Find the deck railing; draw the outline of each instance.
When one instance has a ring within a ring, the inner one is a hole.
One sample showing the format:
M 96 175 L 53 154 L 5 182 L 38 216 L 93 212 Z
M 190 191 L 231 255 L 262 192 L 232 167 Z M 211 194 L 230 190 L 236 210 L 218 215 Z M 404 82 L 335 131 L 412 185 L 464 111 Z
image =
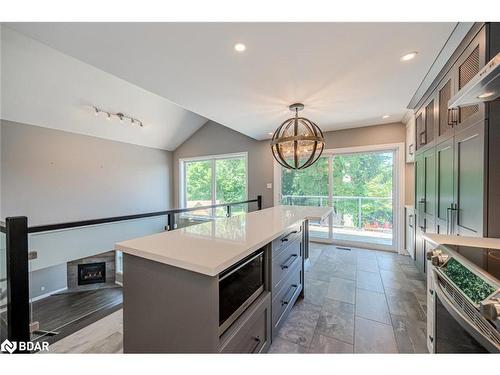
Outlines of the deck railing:
M 331 206 L 334 208 L 334 219 L 339 222 L 332 225 L 346 226 L 345 219 L 347 214 L 353 222 L 347 226 L 359 229 L 365 228 L 371 226 L 376 226 L 380 223 L 392 223 L 392 197 L 378 197 L 356 196 L 331 196 L 331 203 L 329 195 L 282 195 L 282 204 L 294 205 Z

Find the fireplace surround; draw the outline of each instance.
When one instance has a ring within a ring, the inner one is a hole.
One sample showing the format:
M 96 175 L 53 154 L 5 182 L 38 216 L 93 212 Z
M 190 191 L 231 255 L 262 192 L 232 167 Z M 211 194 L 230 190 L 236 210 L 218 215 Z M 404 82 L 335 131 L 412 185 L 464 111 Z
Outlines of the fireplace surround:
M 67 263 L 67 280 L 68 290 L 77 290 L 82 289 L 86 290 L 94 288 L 99 288 L 114 285 L 116 280 L 115 277 L 116 266 L 115 262 L 115 251 L 110 251 L 105 253 L 99 254 L 84 258 L 72 261 Z

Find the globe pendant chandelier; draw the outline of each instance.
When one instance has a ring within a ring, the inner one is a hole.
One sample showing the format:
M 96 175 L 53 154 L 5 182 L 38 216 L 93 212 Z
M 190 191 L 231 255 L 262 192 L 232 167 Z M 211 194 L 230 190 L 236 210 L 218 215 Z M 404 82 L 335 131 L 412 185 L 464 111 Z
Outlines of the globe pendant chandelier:
M 320 128 L 313 122 L 306 118 L 298 116 L 298 112 L 304 109 L 304 105 L 300 103 L 296 103 L 289 106 L 290 110 L 295 112 L 295 117 L 288 119 L 281 124 L 274 133 L 271 142 L 271 148 L 274 158 L 279 164 L 288 169 L 299 170 L 307 168 L 316 162 L 321 155 L 324 149 L 324 137 Z

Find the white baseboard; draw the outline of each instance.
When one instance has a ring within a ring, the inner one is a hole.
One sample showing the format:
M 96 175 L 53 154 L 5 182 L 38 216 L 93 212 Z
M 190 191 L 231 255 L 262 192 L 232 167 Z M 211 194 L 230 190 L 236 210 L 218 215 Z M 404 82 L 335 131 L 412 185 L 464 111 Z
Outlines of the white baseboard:
M 30 301 L 33 302 L 37 301 L 50 296 L 51 295 L 64 291 L 68 289 L 69 288 L 66 287 L 59 289 L 43 294 L 33 298 L 32 297 Z

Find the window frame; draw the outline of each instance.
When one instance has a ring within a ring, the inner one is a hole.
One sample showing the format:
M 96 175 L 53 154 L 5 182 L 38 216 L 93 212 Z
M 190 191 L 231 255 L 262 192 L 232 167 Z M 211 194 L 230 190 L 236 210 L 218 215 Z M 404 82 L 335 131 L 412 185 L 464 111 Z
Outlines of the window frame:
M 187 208 L 187 195 L 186 172 L 186 165 L 188 162 L 201 161 L 210 161 L 212 170 L 212 181 L 211 204 L 215 204 L 217 195 L 216 186 L 217 173 L 216 168 L 216 161 L 228 159 L 243 158 L 245 165 L 245 193 L 244 200 L 248 200 L 248 152 L 240 152 L 236 153 L 232 153 L 212 155 L 184 158 L 179 158 L 179 205 L 183 208 Z

